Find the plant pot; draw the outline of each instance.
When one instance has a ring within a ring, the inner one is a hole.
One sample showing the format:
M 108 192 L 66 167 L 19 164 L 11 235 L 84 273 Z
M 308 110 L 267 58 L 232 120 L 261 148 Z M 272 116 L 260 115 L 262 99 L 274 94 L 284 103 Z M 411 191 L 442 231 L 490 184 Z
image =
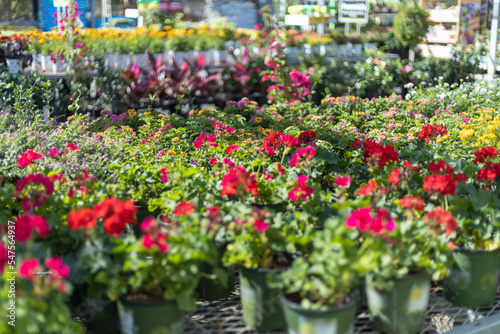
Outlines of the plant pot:
M 135 61 L 137 66 L 140 68 L 146 68 L 148 65 L 148 59 L 147 55 L 143 53 L 144 54 L 135 54 L 133 57 L 133 61 Z
M 234 291 L 235 285 L 236 274 L 234 265 L 226 269 L 222 263 L 222 256 L 226 248 L 225 245 L 218 247 L 218 254 L 216 266 L 206 263 L 202 263 L 200 267 L 201 272 L 207 274 L 214 274 L 214 270 L 224 270 L 227 275 L 227 282 L 222 282 L 218 279 L 210 279 L 202 276 L 197 287 L 197 291 L 200 298 L 212 301 L 228 298 L 232 293 Z
M 92 299 L 87 300 L 88 309 L 86 315 L 86 323 L 89 330 L 94 333 L 107 334 L 113 334 L 118 333 L 120 329 L 118 311 L 116 302 L 113 302 L 107 299 L 105 300 L 97 300 L 98 304 Z
M 269 273 L 274 273 L 281 272 L 283 269 L 252 269 L 240 268 L 240 292 L 244 322 L 253 330 L 260 331 L 283 330 L 285 327 L 285 320 L 283 311 L 280 300 L 280 293 L 278 289 L 270 288 L 267 283 L 267 277 Z
M 22 59 L 13 59 L 6 58 L 6 60 L 8 71 L 10 74 L 17 75 L 21 72 L 22 68 L 21 69 Z
M 55 62 L 57 63 L 51 62 L 51 67 L 52 73 L 64 73 L 66 70 L 66 65 L 59 61 Z
M 281 296 L 281 300 L 283 307 L 287 325 L 288 333 L 299 334 L 319 333 L 330 334 L 348 334 L 353 333 L 356 310 L 356 305 L 355 298 L 351 298 L 350 302 L 341 307 L 331 307 L 324 310 L 316 310 L 304 309 L 297 303 L 290 300 L 285 296 Z
M 180 334 L 184 333 L 185 321 L 185 313 L 179 309 L 175 301 L 134 301 L 123 299 L 118 300 L 118 301 L 118 307 L 121 330 L 123 334 L 144 334 L 161 333 Z
M 43 55 L 39 54 L 33 54 L 32 57 L 32 61 L 31 66 L 33 71 L 38 71 L 42 70 L 42 63 Z
M 370 313 L 370 318 L 374 329 L 388 334 L 415 333 L 421 331 L 425 325 L 426 313 L 430 292 L 430 275 L 426 273 L 409 274 L 401 279 L 396 279 L 392 281 L 393 288 L 390 290 L 386 289 L 380 290 L 375 287 L 371 276 L 366 276 L 366 290 L 367 302 Z
M 455 262 L 450 271 L 450 275 L 444 281 L 444 294 L 453 304 L 470 308 L 493 304 L 495 300 L 496 292 L 498 284 L 500 264 L 500 249 L 494 251 L 470 250 L 461 249 L 455 251 L 453 255 Z

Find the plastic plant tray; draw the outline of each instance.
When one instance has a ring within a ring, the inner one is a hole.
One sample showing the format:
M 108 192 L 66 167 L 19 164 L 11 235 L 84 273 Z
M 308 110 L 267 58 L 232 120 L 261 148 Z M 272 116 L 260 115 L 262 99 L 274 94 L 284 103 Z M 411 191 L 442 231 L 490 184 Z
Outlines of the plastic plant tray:
M 431 291 L 425 328 L 420 334 L 442 333 L 457 334 L 500 334 L 500 290 L 498 288 L 494 305 L 472 309 L 455 306 L 443 297 L 442 288 L 438 286 L 434 286 Z M 185 333 L 199 334 L 206 333 L 214 334 L 225 333 L 232 334 L 255 333 L 246 326 L 242 317 L 239 294 L 236 290 L 231 297 L 224 300 L 214 302 L 202 301 L 198 303 L 198 309 L 187 316 L 187 320 Z M 367 309 L 361 309 L 357 314 L 354 333 L 378 333 L 371 328 Z M 285 332 L 275 331 L 271 333 L 285 333 Z

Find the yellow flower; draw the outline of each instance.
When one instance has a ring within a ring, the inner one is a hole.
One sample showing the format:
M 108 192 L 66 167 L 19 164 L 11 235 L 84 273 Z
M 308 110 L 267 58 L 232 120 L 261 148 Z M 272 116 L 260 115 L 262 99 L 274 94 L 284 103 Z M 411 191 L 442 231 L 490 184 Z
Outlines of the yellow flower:
M 145 117 L 146 116 L 150 116 L 152 114 L 149 112 L 144 112 Z
M 181 138 L 177 137 L 173 137 L 175 138 L 172 138 L 171 142 L 175 142 L 179 140 Z
M 449 135 L 445 135 L 441 137 L 436 140 L 438 142 L 442 142 L 449 138 L 451 136 Z
M 66 119 L 69 121 L 76 119 L 75 118 L 75 116 L 70 116 Z
M 475 132 L 474 130 L 465 128 L 459 132 L 460 137 L 462 141 L 471 137 L 475 134 Z
M 129 109 L 128 112 L 128 116 L 131 117 L 135 117 L 137 114 L 135 110 L 136 109 Z
M 262 118 L 258 117 L 257 116 L 254 120 L 254 122 L 259 123 L 263 122 L 262 121 Z
M 265 129 L 261 132 L 266 136 L 268 136 L 273 132 L 272 129 Z

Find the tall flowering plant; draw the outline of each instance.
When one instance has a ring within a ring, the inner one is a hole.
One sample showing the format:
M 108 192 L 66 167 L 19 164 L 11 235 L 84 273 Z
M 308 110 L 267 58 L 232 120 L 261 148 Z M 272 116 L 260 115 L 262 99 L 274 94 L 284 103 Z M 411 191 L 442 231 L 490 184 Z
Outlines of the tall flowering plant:
M 375 180 L 371 180 L 367 185 L 360 188 L 357 193 L 360 197 L 355 209 L 347 217 L 345 224 L 353 232 L 352 236 L 358 240 L 360 250 L 367 253 L 372 259 L 364 263 L 369 266 L 376 285 L 383 287 L 389 280 L 401 278 L 408 274 L 420 272 L 428 272 L 436 280 L 442 279 L 447 273 L 447 266 L 450 260 L 450 249 L 449 244 L 450 238 L 454 237 L 457 224 L 453 216 L 450 212 L 439 207 L 429 210 L 421 197 L 406 195 L 398 200 L 390 202 L 386 201 L 386 194 L 390 191 L 378 184 Z
M 277 213 L 270 209 L 263 209 L 240 204 L 234 206 L 231 213 L 235 218 L 227 227 L 227 234 L 228 242 L 227 249 L 223 257 L 223 263 L 227 266 L 237 264 L 249 269 L 263 268 L 270 269 L 283 268 L 288 267 L 291 263 L 289 255 L 301 250 L 296 247 L 301 244 L 305 246 L 310 235 L 311 230 L 309 228 L 301 229 L 295 224 L 291 224 L 285 221 L 282 213 Z
M 499 199 L 500 166 L 497 149 L 492 146 L 487 146 L 476 150 L 473 162 L 476 166 L 476 171 L 474 177 L 469 182 L 457 187 L 455 196 L 450 198 L 450 204 L 451 210 L 456 216 L 460 218 L 460 222 L 454 242 L 457 246 L 468 249 L 489 250 L 494 250 L 500 247 L 500 233 L 498 229 L 500 220 L 500 203 Z

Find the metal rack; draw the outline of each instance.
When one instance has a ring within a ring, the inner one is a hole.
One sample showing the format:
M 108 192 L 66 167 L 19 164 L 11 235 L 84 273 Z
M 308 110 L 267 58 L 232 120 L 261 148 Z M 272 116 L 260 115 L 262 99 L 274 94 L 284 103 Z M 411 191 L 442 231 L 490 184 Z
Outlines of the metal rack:
M 500 289 L 497 289 L 496 299 L 492 306 L 482 307 L 475 309 L 469 309 L 453 305 L 443 297 L 443 292 L 441 286 L 436 286 L 431 289 L 429 305 L 427 312 L 427 319 L 425 328 L 420 334 L 446 333 L 451 334 L 500 334 Z M 240 300 L 238 292 L 234 292 L 230 298 L 221 301 L 213 302 L 204 301 L 198 303 L 198 309 L 186 317 L 187 321 L 185 333 L 194 334 L 242 334 L 253 333 L 245 324 L 242 317 Z M 377 333 L 371 328 L 367 309 L 360 309 L 357 315 L 354 333 Z M 272 333 L 280 333 L 276 331 Z

